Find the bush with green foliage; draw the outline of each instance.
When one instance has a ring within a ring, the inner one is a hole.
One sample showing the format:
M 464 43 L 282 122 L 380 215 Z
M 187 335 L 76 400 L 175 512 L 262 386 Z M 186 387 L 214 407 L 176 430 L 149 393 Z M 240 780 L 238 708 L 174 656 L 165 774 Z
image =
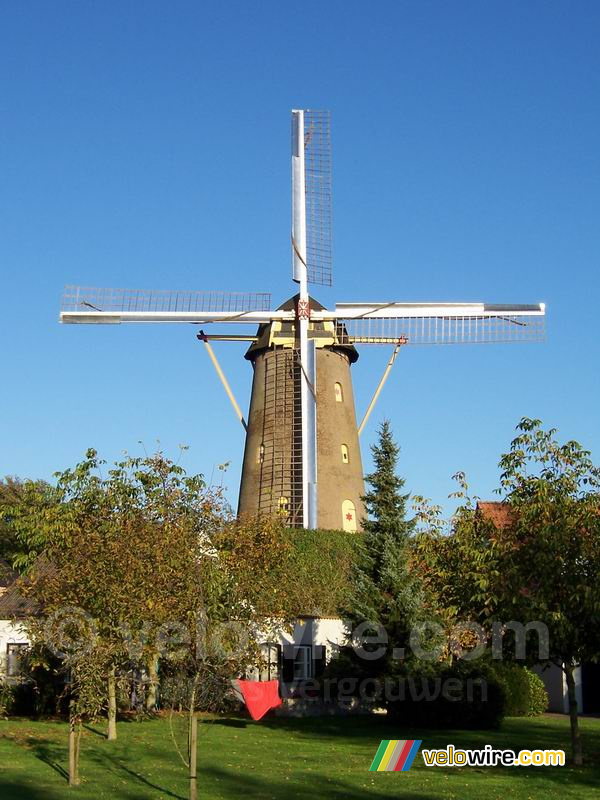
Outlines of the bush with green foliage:
M 428 728 L 491 729 L 499 727 L 506 713 L 506 691 L 502 682 L 487 663 L 458 661 L 451 666 L 436 665 L 435 673 L 424 672 L 403 679 L 403 697 L 387 702 L 388 713 L 402 719 L 403 724 Z
M 548 705 L 548 696 L 543 682 L 540 677 L 526 667 L 514 663 L 500 662 L 495 667 L 495 673 L 504 687 L 507 699 L 506 708 L 506 716 L 534 716 L 544 713 Z
M 14 704 L 14 686 L 0 680 L 0 718 L 7 717 L 12 711 Z
M 546 712 L 549 704 L 549 697 L 542 679 L 537 674 L 526 668 L 526 671 L 529 683 L 529 691 L 530 691 L 528 716 L 537 716 Z

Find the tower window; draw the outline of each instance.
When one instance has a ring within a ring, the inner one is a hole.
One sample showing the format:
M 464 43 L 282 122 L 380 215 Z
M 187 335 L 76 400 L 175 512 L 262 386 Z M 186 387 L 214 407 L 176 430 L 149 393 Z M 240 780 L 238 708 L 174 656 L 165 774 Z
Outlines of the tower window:
M 289 509 L 289 501 L 287 497 L 281 496 L 278 501 L 279 513 L 284 515 L 288 513 Z
M 261 444 L 257 450 L 257 463 L 261 464 L 264 463 L 265 447 L 263 443 L 261 443 Z
M 335 398 L 336 402 L 343 402 L 343 392 L 341 383 L 337 382 L 336 382 L 334 387 L 335 393 Z
M 346 444 L 341 444 L 341 452 L 342 462 L 345 463 L 349 463 L 349 457 L 348 448 Z
M 350 500 L 344 500 L 342 504 L 342 526 L 344 531 L 352 532 L 356 532 L 357 530 L 356 509 L 354 503 Z

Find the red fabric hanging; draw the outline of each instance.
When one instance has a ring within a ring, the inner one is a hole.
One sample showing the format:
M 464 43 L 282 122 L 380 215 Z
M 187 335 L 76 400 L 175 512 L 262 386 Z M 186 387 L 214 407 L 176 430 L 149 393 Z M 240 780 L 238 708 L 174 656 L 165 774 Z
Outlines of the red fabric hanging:
M 238 680 L 237 683 L 252 719 L 257 720 L 261 719 L 269 710 L 283 704 L 279 694 L 278 680 L 266 681 L 262 682 L 245 680 Z

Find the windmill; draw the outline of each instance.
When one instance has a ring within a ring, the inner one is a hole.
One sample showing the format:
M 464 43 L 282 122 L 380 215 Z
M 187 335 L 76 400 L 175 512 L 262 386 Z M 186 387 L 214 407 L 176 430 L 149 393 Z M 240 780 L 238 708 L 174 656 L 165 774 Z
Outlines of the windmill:
M 292 276 L 300 291 L 277 309 L 271 309 L 270 294 L 254 293 L 152 291 L 66 287 L 59 321 L 67 323 L 177 322 L 203 326 L 197 337 L 203 341 L 237 415 L 246 431 L 246 437 L 238 513 L 280 513 L 291 526 L 356 530 L 364 513 L 361 497 L 364 491 L 359 437 L 402 346 L 418 344 L 482 343 L 538 340 L 543 338 L 545 305 L 497 305 L 482 303 L 428 303 L 374 302 L 342 303 L 329 311 L 308 295 L 308 284 L 332 285 L 331 231 L 331 157 L 329 112 L 309 110 L 292 110 Z M 350 367 L 358 359 L 357 344 L 387 345 L 393 352 L 360 426 L 356 423 Z M 210 341 L 242 341 L 251 344 L 245 356 L 253 365 L 253 383 L 247 424 L 222 371 Z M 250 334 L 205 334 L 203 327 L 217 322 L 259 327 Z

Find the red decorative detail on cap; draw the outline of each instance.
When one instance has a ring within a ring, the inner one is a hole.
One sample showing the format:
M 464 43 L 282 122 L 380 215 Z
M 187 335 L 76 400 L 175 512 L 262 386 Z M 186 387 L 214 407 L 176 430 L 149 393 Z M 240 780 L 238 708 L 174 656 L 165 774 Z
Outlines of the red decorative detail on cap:
M 304 319 L 308 320 L 310 317 L 310 308 L 308 300 L 298 300 L 297 314 L 299 319 Z

